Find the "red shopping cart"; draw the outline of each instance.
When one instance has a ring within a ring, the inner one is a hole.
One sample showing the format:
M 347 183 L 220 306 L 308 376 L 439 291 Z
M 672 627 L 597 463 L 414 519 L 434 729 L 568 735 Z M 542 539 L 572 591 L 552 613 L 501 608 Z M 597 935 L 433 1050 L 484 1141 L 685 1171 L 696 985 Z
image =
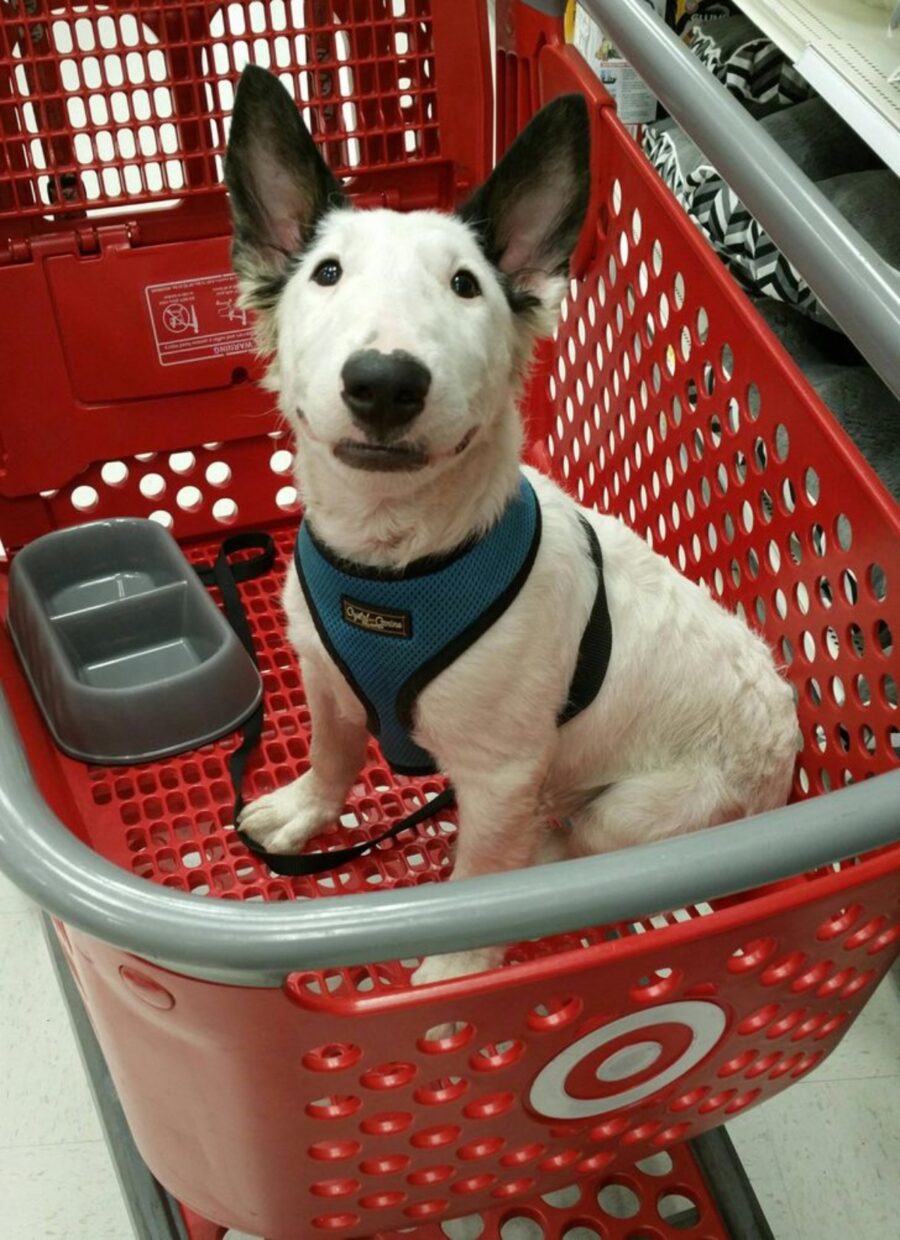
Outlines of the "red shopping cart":
M 190 1240 L 220 1240 L 228 1227 L 278 1240 L 324 1235 L 638 1240 L 736 1235 L 685 1144 L 805 1076 L 836 1046 L 900 948 L 897 667 L 900 519 L 887 493 L 753 311 L 621 127 L 601 86 L 562 39 L 554 3 L 500 3 L 493 88 L 487 17 L 481 0 L 312 0 L 283 3 L 136 0 L 36 3 L 0 8 L 0 284 L 7 356 L 0 484 L 0 530 L 9 556 L 43 532 L 99 516 L 151 516 L 172 529 L 193 560 L 208 560 L 226 529 L 266 526 L 288 564 L 297 510 L 289 446 L 265 396 L 230 268 L 221 161 L 236 78 L 249 59 L 278 71 L 358 206 L 453 207 L 543 100 L 578 89 L 592 101 L 594 179 L 592 211 L 556 337 L 543 348 L 526 405 L 532 453 L 583 502 L 620 515 L 662 553 L 768 636 L 796 689 L 802 732 L 792 806 L 754 822 L 587 862 L 445 888 L 455 823 L 450 813 L 329 876 L 276 877 L 234 837 L 226 764 L 234 738 L 144 767 L 84 767 L 53 747 L 4 632 L 0 646 L 7 707 L 0 710 L 0 864 L 49 911 L 144 1161 L 177 1202 Z M 308 761 L 308 718 L 300 673 L 283 633 L 278 573 L 243 585 L 265 685 L 268 724 L 247 791 L 256 796 L 295 777 Z M 374 746 L 329 847 L 358 842 L 441 790 L 441 781 L 393 778 Z M 417 992 L 407 982 L 419 952 L 509 941 L 506 969 Z

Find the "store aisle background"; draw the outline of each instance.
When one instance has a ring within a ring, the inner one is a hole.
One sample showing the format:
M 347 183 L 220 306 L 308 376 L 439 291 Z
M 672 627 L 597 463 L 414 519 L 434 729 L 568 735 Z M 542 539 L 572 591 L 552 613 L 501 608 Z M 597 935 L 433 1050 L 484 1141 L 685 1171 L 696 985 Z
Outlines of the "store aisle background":
M 50 962 L 37 911 L 0 874 L 0 1199 L 3 1203 L 3 1240 L 131 1240 L 132 1232 Z M 879 1240 L 895 1233 L 900 1204 L 900 968 L 893 969 L 837 1052 L 806 1080 L 727 1126 L 778 1240 Z

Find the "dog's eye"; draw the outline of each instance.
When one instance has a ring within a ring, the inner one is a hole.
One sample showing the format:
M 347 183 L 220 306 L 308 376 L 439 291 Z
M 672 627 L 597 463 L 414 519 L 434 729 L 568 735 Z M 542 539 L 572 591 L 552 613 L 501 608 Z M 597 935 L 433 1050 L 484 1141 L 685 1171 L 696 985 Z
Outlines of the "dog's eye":
M 461 269 L 453 275 L 451 282 L 451 288 L 460 298 L 471 299 L 480 295 L 481 289 L 477 279 L 471 272 L 465 269 Z
M 336 259 L 326 259 L 319 263 L 312 274 L 312 280 L 322 286 L 333 286 L 339 281 L 342 275 L 342 267 Z

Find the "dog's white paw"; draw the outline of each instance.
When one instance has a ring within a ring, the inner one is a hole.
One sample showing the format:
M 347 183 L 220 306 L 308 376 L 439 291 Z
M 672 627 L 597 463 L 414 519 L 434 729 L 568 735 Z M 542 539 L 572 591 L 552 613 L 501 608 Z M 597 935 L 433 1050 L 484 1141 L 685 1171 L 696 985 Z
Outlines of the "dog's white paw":
M 246 807 L 241 816 L 239 826 L 256 842 L 270 853 L 285 854 L 297 852 L 311 839 L 334 821 L 342 808 L 317 790 L 314 773 L 309 771 L 292 783 L 261 797 Z
M 492 946 L 472 950 L 425 958 L 422 963 L 411 976 L 411 983 L 416 986 L 428 985 L 459 977 L 482 972 L 498 967 L 502 963 L 504 948 L 497 946 Z

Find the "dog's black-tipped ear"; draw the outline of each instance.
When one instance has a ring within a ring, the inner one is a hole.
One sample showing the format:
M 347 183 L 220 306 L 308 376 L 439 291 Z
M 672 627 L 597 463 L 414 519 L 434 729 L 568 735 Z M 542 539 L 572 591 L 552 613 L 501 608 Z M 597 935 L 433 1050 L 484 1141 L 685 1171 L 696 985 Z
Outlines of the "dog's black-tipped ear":
M 507 276 L 512 289 L 523 306 L 557 300 L 584 220 L 590 192 L 590 128 L 588 108 L 582 94 L 562 95 L 539 111 L 507 151 L 489 178 L 462 207 L 459 215 L 474 229 L 488 258 Z
M 255 65 L 244 69 L 236 95 L 224 172 L 234 225 L 233 262 L 252 304 L 256 284 L 262 297 L 264 284 L 276 284 L 290 261 L 310 239 L 320 218 L 329 208 L 346 204 L 340 186 L 320 155 L 290 95 L 274 75 Z

